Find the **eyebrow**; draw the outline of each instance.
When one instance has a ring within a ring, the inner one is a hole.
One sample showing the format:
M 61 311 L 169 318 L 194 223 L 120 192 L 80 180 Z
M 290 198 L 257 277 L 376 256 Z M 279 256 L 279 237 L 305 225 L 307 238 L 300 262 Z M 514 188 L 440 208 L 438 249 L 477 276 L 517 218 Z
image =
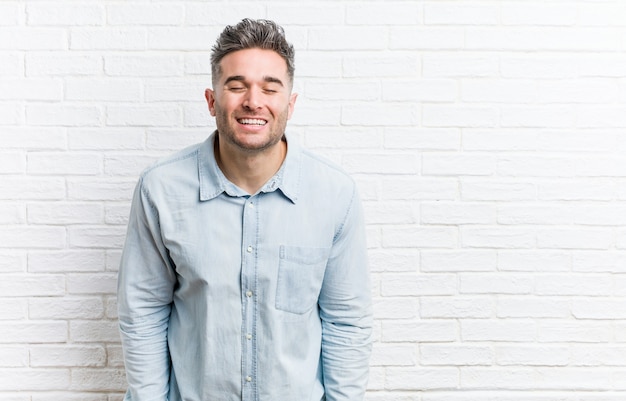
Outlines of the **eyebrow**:
M 224 83 L 224 85 L 226 85 L 232 81 L 235 81 L 244 83 L 246 79 L 245 78 L 244 76 L 240 75 L 236 75 L 228 77 Z M 265 76 L 264 75 L 263 80 L 268 83 L 275 83 L 284 86 L 283 82 L 279 79 L 275 77 L 269 76 Z

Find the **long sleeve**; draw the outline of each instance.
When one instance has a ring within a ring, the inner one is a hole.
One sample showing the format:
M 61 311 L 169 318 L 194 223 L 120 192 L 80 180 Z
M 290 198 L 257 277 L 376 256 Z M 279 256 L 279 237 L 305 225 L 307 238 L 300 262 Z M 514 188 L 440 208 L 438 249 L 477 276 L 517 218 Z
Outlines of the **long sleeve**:
M 367 264 L 365 232 L 361 205 L 355 189 L 347 215 L 333 243 L 319 300 L 322 323 L 322 358 L 324 383 L 327 401 L 355 401 L 364 399 L 367 384 L 371 349 L 373 320 L 371 304 L 371 294 Z
M 136 187 L 131 208 L 126 241 L 122 256 L 118 280 L 118 305 L 120 328 L 129 388 L 125 400 L 130 401 L 164 401 L 168 400 L 170 359 L 167 343 L 167 336 L 173 291 L 176 281 L 176 276 L 169 260 L 167 251 L 161 238 L 158 221 L 158 213 L 149 198 L 141 180 Z

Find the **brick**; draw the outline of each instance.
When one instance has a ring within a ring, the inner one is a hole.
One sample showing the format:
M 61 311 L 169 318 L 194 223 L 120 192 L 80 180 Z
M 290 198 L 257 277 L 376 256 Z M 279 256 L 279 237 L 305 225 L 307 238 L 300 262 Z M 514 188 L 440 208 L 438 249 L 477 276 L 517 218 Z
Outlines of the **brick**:
M 509 320 L 490 320 L 480 319 L 478 320 L 465 320 L 461 321 L 461 338 L 463 342 L 476 341 L 503 342 L 530 342 L 535 340 L 536 336 L 536 324 L 534 321 L 521 319 Z
M 0 369 L 0 391 L 51 391 L 68 389 L 70 385 L 70 369 Z
M 102 157 L 98 155 L 84 153 L 82 154 L 78 153 L 56 152 L 52 153 L 46 152 L 31 152 L 28 156 L 28 173 L 32 175 L 96 175 L 102 172 Z
M 465 32 L 463 28 L 455 27 L 430 27 L 426 28 L 410 27 L 391 27 L 389 35 L 390 49 L 395 50 L 458 50 L 464 48 L 464 42 Z
M 21 11 L 18 2 L 14 2 L 10 3 L 0 4 L 0 26 L 14 26 L 19 25 L 21 17 Z
M 580 28 L 572 29 L 568 27 L 500 27 L 496 28 L 490 27 L 467 27 L 465 34 L 465 45 L 467 49 L 476 50 L 523 51 L 548 51 L 552 50 L 567 51 L 615 51 L 620 47 L 618 34 L 615 30 L 608 28 Z
M 342 100 L 349 101 L 372 101 L 380 99 L 380 90 L 377 84 L 365 81 L 353 82 L 344 82 L 338 81 L 336 82 L 326 80 L 322 81 L 306 81 L 304 93 L 308 99 L 319 100 L 338 101 Z
M 388 35 L 386 28 L 370 26 L 368 27 L 355 26 L 350 26 L 346 27 L 327 27 L 321 28 L 315 27 L 308 29 L 308 48 L 314 50 L 380 50 L 386 48 Z
M 549 204 L 545 203 L 531 204 L 524 204 L 513 203 L 498 207 L 497 212 L 499 224 L 507 225 L 538 224 L 548 225 L 571 224 L 574 222 L 575 216 L 578 212 L 576 207 L 560 204 Z
M 626 253 L 622 251 L 575 251 L 572 256 L 572 270 L 576 272 L 587 272 L 591 273 L 595 272 L 626 273 Z
M 111 176 L 125 176 L 138 177 L 145 168 L 155 163 L 160 158 L 157 156 L 152 156 L 144 154 L 139 154 L 126 153 L 122 154 L 113 154 L 105 156 L 104 165 L 104 173 Z
M 181 119 L 181 114 L 177 106 L 165 105 L 133 105 L 122 106 L 112 105 L 107 107 L 106 120 L 107 125 L 112 126 L 169 126 L 180 125 Z
M 106 349 L 107 361 L 107 366 L 112 367 L 124 367 L 123 355 L 123 351 L 121 346 L 117 345 L 107 345 Z
M 485 298 L 469 297 L 462 297 L 457 296 L 453 297 L 423 297 L 420 301 L 420 318 L 444 318 L 449 319 L 460 318 L 489 318 L 494 316 L 494 304 L 493 300 Z
M 128 220 L 130 213 L 130 205 L 126 204 L 121 205 L 111 205 L 105 207 L 105 223 L 109 225 L 122 225 L 127 226 Z
M 546 229 L 540 230 L 537 234 L 537 245 L 539 248 L 562 249 L 607 249 L 611 246 L 612 240 L 612 231 L 605 229 L 584 228 L 570 229 L 555 229 Z
M 525 25 L 568 26 L 575 25 L 578 20 L 578 7 L 574 4 L 548 4 L 532 3 L 528 4 L 520 3 L 507 3 L 501 5 L 501 16 L 503 25 Z
M 7 76 L 16 76 L 20 75 L 23 70 L 23 66 L 22 57 L 17 53 L 5 52 L 0 53 L 0 77 Z M 2 15 L 1 11 L 0 15 Z
M 292 127 L 304 126 L 309 127 L 314 127 L 325 126 L 334 127 L 341 124 L 342 114 L 341 108 L 334 105 L 329 105 L 328 102 L 308 102 L 300 100 L 291 119 L 289 125 Z M 363 124 L 354 124 L 358 126 Z
M 128 25 L 132 26 L 155 25 L 181 25 L 183 21 L 184 7 L 182 4 L 134 4 L 111 4 L 107 6 L 107 23 L 110 25 Z
M 395 321 L 391 320 L 382 322 L 382 341 L 386 343 L 403 342 L 418 342 L 422 343 L 427 342 L 451 342 L 457 340 L 458 336 L 458 323 L 453 320 L 437 319 L 427 320 L 411 321 L 399 320 Z
M 98 223 L 103 221 L 103 214 L 101 205 L 89 203 L 78 203 L 74 202 L 70 203 L 60 202 L 53 203 L 47 202 L 45 203 L 32 203 L 28 205 L 28 219 L 29 223 L 38 224 L 81 224 Z
M 22 150 L 37 149 L 46 149 L 50 150 L 54 149 L 58 150 L 66 148 L 66 136 L 64 128 L 54 127 L 45 128 L 41 127 L 36 128 L 26 127 L 8 127 L 3 129 L 0 135 L 0 140 L 4 149 L 18 149 Z
M 505 271 L 526 271 L 549 272 L 561 272 L 570 271 L 572 264 L 572 256 L 567 252 L 563 251 L 541 250 L 504 250 L 498 252 L 498 270 Z
M 103 271 L 105 266 L 105 256 L 103 251 L 93 250 L 63 250 L 61 251 L 33 251 L 29 252 L 28 263 L 28 271 L 34 273 L 72 272 L 92 272 Z
M 69 243 L 71 247 L 86 248 L 120 248 L 124 245 L 124 241 L 126 233 L 125 227 L 97 226 L 85 226 L 81 227 L 69 227 Z
M 395 274 L 384 276 L 381 283 L 381 294 L 384 296 L 413 296 L 436 295 L 451 295 L 455 293 L 457 289 L 457 281 L 455 276 L 451 274 Z
M 423 111 L 423 125 L 427 127 L 492 127 L 496 125 L 500 119 L 499 115 L 500 113 L 497 108 L 490 106 L 458 105 L 440 105 L 426 104 L 422 107 Z
M 420 270 L 423 272 L 449 272 L 472 271 L 493 271 L 496 269 L 497 255 L 494 251 L 472 250 L 457 250 L 445 251 L 425 250 L 420 253 Z
M 102 299 L 94 297 L 92 298 L 76 297 L 50 298 L 39 297 L 29 301 L 29 317 L 33 319 L 97 319 L 103 317 L 104 308 Z
M 207 112 L 207 107 L 206 103 L 198 102 L 186 103 L 183 107 L 183 124 L 185 128 L 208 127 L 204 131 L 205 135 L 215 130 L 214 118 Z
M 436 200 L 440 199 L 445 200 L 449 200 L 456 199 L 458 191 L 458 184 L 456 180 L 451 178 L 422 178 L 414 177 L 408 178 L 386 177 L 382 184 L 382 199 L 386 200 L 391 199 Z
M 77 79 L 73 78 L 65 80 L 65 99 L 77 101 L 113 101 L 136 102 L 142 100 L 142 88 L 139 80 L 119 79 L 101 79 L 83 78 Z
M 67 322 L 59 321 L 40 322 L 26 321 L 27 322 L 7 323 L 3 323 L 0 327 L 0 343 L 63 343 L 67 341 L 68 331 Z M 0 374 L 4 379 L 7 376 Z M 48 388 L 49 391 L 54 388 Z
M 465 344 L 422 344 L 419 349 L 420 363 L 427 366 L 434 366 L 438 365 L 445 366 L 465 366 L 492 365 L 495 358 L 495 354 L 492 348 L 488 346 Z
M 0 152 L 0 174 L 22 174 L 26 172 L 26 154 L 22 152 Z
M 65 181 L 61 178 L 49 177 L 47 178 L 4 178 L 0 184 L 0 199 L 13 200 L 22 200 L 26 199 L 41 200 L 56 200 L 64 198 L 66 192 Z
M 62 82 L 58 80 L 34 78 L 17 79 L 13 77 L 12 78 L 0 79 L 0 85 L 3 89 L 0 93 L 0 100 L 34 100 L 43 101 L 47 100 L 56 101 L 60 101 L 63 96 L 63 87 Z
M 389 298 L 385 297 L 374 301 L 373 306 L 374 314 L 380 319 L 407 319 L 416 318 L 418 313 L 418 301 L 414 299 L 398 298 Z
M 413 345 L 402 345 L 374 344 L 372 352 L 371 362 L 370 366 L 413 366 L 417 365 L 417 348 Z
M 68 179 L 68 200 L 105 201 L 129 201 L 132 197 L 133 191 L 136 184 L 136 179 L 131 180 L 127 179 L 113 178 L 101 178 L 86 180 L 87 179 Z
M 47 226 L 11 226 L 3 228 L 0 234 L 0 248 L 49 248 L 53 249 L 62 248 L 66 245 L 66 238 L 65 229 L 61 227 Z
M 368 257 L 369 267 L 371 271 L 390 272 L 394 272 L 417 271 L 419 264 L 419 253 L 417 250 L 405 249 L 400 249 L 398 250 L 373 250 L 368 253 Z
M 172 50 L 195 51 L 210 51 L 214 41 L 208 38 L 216 38 L 223 28 L 219 27 L 212 28 L 198 27 L 179 27 L 175 28 L 167 27 L 149 27 L 147 35 L 147 48 L 150 50 Z
M 407 126 L 416 124 L 419 117 L 418 109 L 414 104 L 408 103 L 384 104 L 369 104 L 348 104 L 341 107 L 341 124 L 350 125 L 379 126 Z
M 567 346 L 526 345 L 525 345 L 499 345 L 495 347 L 495 355 L 497 363 L 504 366 L 513 365 L 536 366 L 565 366 L 569 364 L 570 356 L 570 352 Z
M 452 368 L 425 368 L 421 367 L 416 369 L 392 368 L 387 369 L 388 374 L 385 383 L 385 388 L 392 390 L 430 390 L 453 389 L 458 388 L 459 382 L 459 370 Z
M 110 127 L 93 129 L 89 128 L 72 128 L 68 129 L 68 146 L 70 150 L 136 150 L 144 148 L 145 136 L 143 128 L 111 128 Z
M 499 23 L 499 17 L 500 11 L 498 6 L 494 4 L 459 4 L 451 2 L 441 2 L 439 3 L 428 3 L 424 5 L 424 23 L 428 25 L 495 25 Z
M 554 297 L 549 297 L 537 298 L 526 296 L 499 298 L 497 305 L 497 317 L 502 318 L 561 318 L 566 319 L 571 316 L 570 301 L 565 299 L 554 299 Z
M 127 28 L 123 27 L 117 28 L 73 28 L 70 33 L 70 50 L 141 50 L 146 49 L 147 37 L 145 29 L 139 28 Z
M 580 72 L 579 62 L 586 57 L 579 57 L 567 55 L 556 55 L 548 53 L 544 54 L 533 53 L 521 54 L 503 55 L 500 62 L 501 74 L 503 78 L 524 78 L 547 79 L 554 79 L 575 78 L 579 76 Z
M 570 358 L 571 365 L 578 366 L 624 366 L 626 348 L 623 346 L 597 346 L 585 344 L 581 345 L 576 345 L 571 347 Z
M 180 76 L 183 72 L 183 60 L 180 55 L 172 54 L 137 54 L 133 53 L 125 54 L 115 54 L 106 54 L 104 57 L 104 69 L 107 75 L 112 76 L 137 77 L 163 77 Z M 210 70 L 210 64 L 204 64 L 205 71 Z
M 626 117 L 622 114 L 618 112 L 619 108 L 612 105 L 599 105 L 597 106 L 590 106 L 579 110 L 577 117 L 577 126 L 584 128 L 621 128 L 626 127 Z
M 27 306 L 27 300 L 19 298 L 0 298 L 0 320 L 24 320 L 27 316 L 28 307 Z M 0 362 L 2 359 L 0 357 Z M 0 354 L 1 356 L 1 349 Z
M 537 183 L 537 188 L 538 198 L 542 200 L 552 201 L 557 200 L 569 201 L 578 200 L 607 200 L 614 199 L 617 193 L 617 188 L 614 181 L 603 179 L 586 179 L 578 177 L 577 178 L 542 181 Z
M 496 170 L 496 163 L 497 159 L 495 155 L 479 154 L 472 154 L 456 153 L 452 154 L 436 153 L 429 153 L 422 156 L 422 173 L 425 175 L 440 175 L 447 176 L 466 175 L 470 176 L 493 175 Z
M 429 78 L 475 77 L 491 77 L 499 75 L 500 63 L 497 56 L 491 54 L 453 53 L 445 53 L 438 52 L 424 54 L 422 61 L 422 76 Z
M 81 4 L 45 3 L 29 3 L 26 8 L 27 21 L 28 25 L 52 25 L 56 26 L 79 25 L 101 25 L 104 21 L 104 11 L 103 7 L 97 5 Z
M 431 102 L 452 102 L 457 100 L 459 91 L 457 82 L 453 80 L 441 79 L 425 79 L 423 80 L 401 81 L 383 82 L 382 89 L 382 100 L 387 101 Z
M 623 20 L 619 17 L 626 12 L 626 7 L 620 2 L 612 2 L 614 3 L 601 4 L 582 4 L 577 7 L 579 14 L 578 21 L 580 25 L 595 26 L 622 26 Z
M 106 354 L 105 349 L 101 346 L 73 346 L 64 345 L 60 346 L 36 346 L 30 348 L 30 361 L 32 367 L 98 367 L 105 366 L 106 360 Z
M 536 283 L 535 293 L 539 295 L 558 296 L 601 296 L 611 293 L 611 276 L 607 274 L 603 275 L 597 274 L 578 274 L 574 275 L 570 273 L 566 275 L 562 274 L 544 274 L 539 276 L 535 279 Z
M 27 349 L 21 346 L 17 347 L 15 346 L 0 346 L 0 367 L 27 367 L 29 360 L 29 354 Z
M 31 104 L 26 106 L 26 120 L 29 125 L 42 126 L 99 126 L 102 120 L 101 109 L 96 106 L 87 106 L 64 104 Z
M 294 14 L 289 14 L 290 17 L 297 18 L 301 16 L 297 14 L 297 9 L 293 7 L 289 7 L 287 3 L 283 3 L 283 7 L 278 7 L 270 2 L 266 4 L 257 4 L 249 2 L 242 3 L 233 3 L 226 7 L 217 7 L 212 3 L 185 3 L 185 25 L 199 25 L 220 26 L 231 25 L 235 23 L 244 15 L 250 18 L 266 18 L 268 14 L 273 16 L 272 18 L 276 20 L 281 19 L 280 16 L 283 9 L 293 10 Z M 315 15 L 317 18 L 321 13 L 318 9 Z M 267 8 L 271 8 L 273 12 L 268 12 Z M 295 23 L 295 21 L 289 20 L 288 23 Z M 312 10 L 308 6 L 306 10 Z M 207 38 L 214 38 L 214 35 Z M 304 3 L 302 8 L 306 8 Z M 307 21 L 305 24 L 311 22 Z
M 115 295 L 110 297 L 106 297 L 105 300 L 105 317 L 109 318 L 110 319 L 117 319 L 118 317 L 117 299 Z
M 375 202 L 364 202 L 364 209 L 366 224 L 408 224 L 418 222 L 417 213 L 414 207 L 411 203 L 403 202 L 389 202 L 382 204 Z
M 149 80 L 145 82 L 144 89 L 146 102 L 155 103 L 155 102 L 198 101 L 202 105 L 208 115 L 208 110 L 204 101 L 204 93 L 208 83 L 203 79 L 197 81 L 187 78 L 185 81 L 181 80 L 167 79 L 166 81 L 158 80 Z
M 585 299 L 584 301 L 576 300 L 572 301 L 572 315 L 577 319 L 610 320 L 619 320 L 624 319 L 625 312 L 624 307 L 626 303 L 623 299 L 603 299 Z
M 73 52 L 30 52 L 25 55 L 25 68 L 26 76 L 30 77 L 53 76 L 90 76 L 102 74 L 103 66 L 102 56 L 89 53 Z
M 342 59 L 333 54 L 320 54 L 320 52 L 307 52 L 302 56 L 298 55 L 298 59 L 302 66 L 298 66 L 298 76 L 305 76 L 322 77 L 327 76 L 336 77 L 341 76 L 353 78 L 364 77 L 415 77 L 415 71 L 419 68 L 420 62 L 419 57 L 413 54 L 403 54 L 387 53 L 383 56 L 373 52 L 352 54 L 348 52 Z M 317 67 L 319 62 L 324 65 Z M 322 71 L 318 72 L 321 67 Z
M 5 275 L 5 282 L 0 283 L 1 292 L 4 296 L 17 297 L 40 296 L 54 296 L 63 295 L 65 291 L 65 277 L 61 275 L 43 274 L 21 274 L 17 275 Z
M 470 226 L 468 227 L 462 227 L 460 231 L 460 237 L 462 246 L 472 248 L 499 248 L 508 249 L 531 248 L 535 246 L 537 242 L 535 231 L 531 229 L 513 227 L 509 228 L 499 227 L 483 227 L 485 226 L 475 227 Z
M 4 250 L 0 250 L 0 272 L 5 273 L 26 272 L 26 262 L 27 258 L 26 251 Z
M 511 369 L 480 367 L 462 368 L 460 381 L 462 388 L 471 389 L 478 389 L 487 388 L 521 390 L 527 388 L 527 383 L 531 383 L 534 379 L 534 371 L 530 369 Z
M 120 342 L 119 331 L 119 324 L 114 321 L 70 321 L 70 338 L 75 342 L 92 342 L 96 341 L 101 342 Z
M 533 81 L 525 80 L 480 79 L 464 79 L 461 83 L 461 100 L 465 102 L 482 102 L 513 103 L 517 104 L 522 103 L 534 103 L 538 97 L 538 92 L 537 85 Z M 539 92 L 541 93 L 542 87 L 540 86 Z
M 383 228 L 383 246 L 397 248 L 454 248 L 458 243 L 458 237 L 457 230 L 451 227 L 437 227 L 431 226 L 429 227 L 388 228 Z
M 66 50 L 68 41 L 67 30 L 63 28 L 47 28 L 25 27 L 0 27 L 0 50 Z
M 369 127 L 354 127 L 342 130 L 339 132 L 335 129 L 323 127 L 319 127 L 308 130 L 305 137 L 306 147 L 314 149 L 327 148 L 349 148 L 358 149 L 362 148 L 367 149 L 378 149 L 382 148 L 382 140 L 379 128 Z
M 106 369 L 84 368 L 72 369 L 72 380 L 71 389 L 74 391 L 92 391 L 96 389 L 100 391 L 123 391 L 127 388 L 126 380 L 126 376 L 123 369 Z
M 32 401 L 56 401 L 62 399 L 65 401 L 113 401 L 105 394 L 95 394 L 75 392 L 71 393 L 67 392 L 60 392 L 55 392 L 37 393 L 33 395 Z
M 23 123 L 23 108 L 19 105 L 14 102 L 10 102 L 8 103 L 0 103 L 0 126 L 11 125 L 17 125 Z
M 528 275 L 509 273 L 500 273 L 496 274 L 490 273 L 463 273 L 458 275 L 459 285 L 459 293 L 464 294 L 528 294 L 532 293 L 535 283 L 532 276 Z
M 611 103 L 618 101 L 618 88 L 611 79 L 601 79 L 589 80 L 574 79 L 570 80 L 548 81 L 539 83 L 538 88 L 540 102 L 545 103 Z
M 78 273 L 68 275 L 67 282 L 67 289 L 69 294 L 84 295 L 109 294 L 115 294 L 117 289 L 117 273 Z
M 536 191 L 535 184 L 531 182 L 524 182 L 520 180 L 511 181 L 501 180 L 485 180 L 487 181 L 465 179 L 461 183 L 461 198 L 465 200 L 480 201 L 495 201 L 530 200 L 536 198 Z
M 421 129 L 397 127 L 393 128 L 385 129 L 384 136 L 384 146 L 388 149 L 409 149 L 432 150 L 460 150 L 461 136 L 459 129 L 450 129 L 446 128 L 436 129 Z
M 351 173 L 405 174 L 417 173 L 418 169 L 418 159 L 409 154 L 349 154 L 342 157 L 342 166 Z
M 502 107 L 502 112 L 501 123 L 503 127 L 521 127 L 519 128 L 538 127 L 544 128 L 548 127 L 553 128 L 573 127 L 576 120 L 577 114 L 577 109 L 567 105 L 544 105 L 540 107 L 536 106 L 506 106 Z
M 496 221 L 496 210 L 494 206 L 485 204 L 475 203 L 428 202 L 424 202 L 420 204 L 420 222 L 423 224 L 452 224 L 456 225 L 461 224 L 494 224 Z

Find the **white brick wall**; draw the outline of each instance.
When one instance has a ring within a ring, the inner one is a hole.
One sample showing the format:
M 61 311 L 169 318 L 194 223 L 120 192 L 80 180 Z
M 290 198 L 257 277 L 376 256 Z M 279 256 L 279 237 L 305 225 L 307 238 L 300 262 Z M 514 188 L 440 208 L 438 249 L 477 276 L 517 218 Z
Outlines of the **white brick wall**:
M 0 2 L 0 399 L 8 401 L 120 401 L 126 385 L 116 320 L 115 281 L 131 195 L 138 173 L 158 157 L 203 139 L 215 126 L 205 107 L 202 90 L 210 85 L 209 50 L 221 28 L 244 17 L 271 18 L 284 25 L 297 50 L 296 89 L 300 95 L 290 130 L 311 147 L 342 164 L 359 182 L 366 210 L 377 334 L 368 393 L 368 401 L 622 401 L 626 399 L 626 83 L 626 4 L 620 0 L 527 1 L 523 0 L 273 1 L 52 1 L 8 0 Z

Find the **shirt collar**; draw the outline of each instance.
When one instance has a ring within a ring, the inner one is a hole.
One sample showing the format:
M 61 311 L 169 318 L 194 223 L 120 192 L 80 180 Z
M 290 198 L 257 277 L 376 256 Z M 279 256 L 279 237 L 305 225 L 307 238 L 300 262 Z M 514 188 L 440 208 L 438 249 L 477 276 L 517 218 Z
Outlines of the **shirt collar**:
M 234 196 L 242 196 L 242 191 L 229 181 L 226 178 L 219 168 L 216 161 L 214 151 L 214 145 L 217 131 L 214 131 L 200 146 L 198 152 L 198 170 L 200 185 L 200 201 L 206 201 L 212 199 L 224 192 Z M 271 192 L 278 190 L 293 203 L 296 203 L 298 196 L 302 154 L 302 148 L 296 139 L 288 135 L 285 135 L 288 145 L 287 153 L 284 161 L 278 172 L 263 185 L 259 192 Z

